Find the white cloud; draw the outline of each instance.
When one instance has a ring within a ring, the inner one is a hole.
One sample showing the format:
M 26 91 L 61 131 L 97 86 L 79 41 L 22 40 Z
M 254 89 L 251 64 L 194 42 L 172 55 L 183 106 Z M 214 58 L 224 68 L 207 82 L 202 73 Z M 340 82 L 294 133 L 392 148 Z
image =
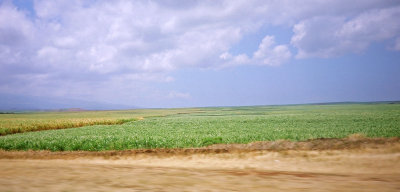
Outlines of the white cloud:
M 263 39 L 259 46 L 257 51 L 254 52 L 250 59 L 246 54 L 241 54 L 234 56 L 227 52 L 223 53 L 218 57 L 226 63 L 222 66 L 226 67 L 246 64 L 261 65 L 278 66 L 287 61 L 291 58 L 291 53 L 287 45 L 275 45 L 275 37 L 267 35 Z
M 30 60 L 26 56 L 27 52 L 32 51 L 32 44 L 34 44 L 34 40 L 36 29 L 23 12 L 18 11 L 13 5 L 6 2 L 2 3 L 4 4 L 0 4 L 0 69 L 6 65 L 20 65 L 21 62 L 26 62 L 26 60 Z
M 297 48 L 297 58 L 318 57 L 332 57 L 365 50 L 371 43 L 394 39 L 400 36 L 399 10 L 400 2 L 391 0 L 349 1 L 328 0 L 324 1 L 294 1 L 290 0 L 274 1 L 253 0 L 223 1 L 188 1 L 176 3 L 172 1 L 138 1 L 118 0 L 114 1 L 42 0 L 34 0 L 34 14 L 29 14 L 8 3 L 0 3 L 0 74 L 5 81 L 0 82 L 0 91 L 17 87 L 28 92 L 35 89 L 47 95 L 69 86 L 71 91 L 92 90 L 86 86 L 93 86 L 93 82 L 106 86 L 115 86 L 117 82 L 130 85 L 143 81 L 169 82 L 173 80 L 169 73 L 175 70 L 186 68 L 214 68 L 233 67 L 239 65 L 260 65 L 277 66 L 289 61 L 291 57 L 290 46 Z M 293 28 L 294 34 L 291 38 L 290 45 L 280 42 L 276 44 L 274 36 L 264 34 L 264 39 L 260 40 L 258 49 L 252 53 L 231 54 L 232 46 L 238 46 L 244 35 L 253 34 L 264 26 L 272 27 L 277 26 Z M 393 45 L 393 50 L 399 50 L 400 45 L 398 38 Z M 58 82 L 58 85 L 45 85 L 46 81 Z M 29 84 L 26 81 L 38 81 Z M 94 90 L 93 95 L 100 91 Z
M 363 51 L 368 48 L 371 43 L 393 38 L 400 34 L 400 22 L 397 21 L 400 16 L 400 6 L 399 6 L 382 9 L 374 9 L 362 12 L 353 17 L 347 17 L 340 15 L 319 17 L 315 17 L 301 21 L 294 26 L 293 29 L 294 34 L 291 40 L 292 45 L 299 49 L 296 58 L 319 57 L 325 58 L 339 56 L 348 53 L 358 53 Z
M 121 71 L 132 73 L 169 72 L 177 69 L 190 67 L 201 68 L 219 68 L 223 66 L 234 66 L 238 64 L 250 64 L 279 65 L 288 60 L 290 54 L 288 45 L 270 45 L 266 39 L 261 40 L 259 50 L 250 58 L 244 54 L 232 56 L 230 65 L 226 65 L 227 58 L 220 58 L 221 54 L 228 53 L 230 49 L 240 41 L 244 34 L 258 30 L 262 25 L 293 25 L 295 33 L 291 42 L 298 50 L 297 58 L 308 57 L 330 57 L 349 52 L 362 51 L 372 42 L 389 38 L 398 32 L 398 23 L 395 19 L 398 15 L 398 8 L 391 6 L 390 1 L 357 1 L 345 4 L 338 1 L 314 1 L 296 2 L 290 1 L 268 2 L 254 0 L 250 1 L 188 2 L 182 5 L 173 3 L 146 1 L 97 1 L 89 2 L 60 0 L 52 1 L 35 0 L 33 5 L 37 18 L 27 18 L 23 12 L 10 5 L 2 5 L 0 15 L 2 46 L 2 55 L 16 59 L 19 52 L 34 65 L 53 68 L 71 69 L 73 73 L 88 71 L 101 74 L 115 74 Z M 13 47 L 17 41 L 9 41 L 11 33 L 24 45 L 23 51 Z M 34 55 L 51 47 L 54 54 L 42 54 L 40 58 Z M 57 51 L 57 59 L 43 57 L 54 57 Z M 65 67 L 65 65 L 74 65 L 74 67 Z
M 8 4 L 4 4 L 0 6 L 0 42 L 2 45 L 6 45 L 11 47 L 24 45 L 25 43 L 31 41 L 34 36 L 35 28 L 25 15 L 25 14 L 17 10 L 13 5 Z
M 274 46 L 275 42 L 274 37 L 272 36 L 266 36 L 264 38 L 259 46 L 259 49 L 255 52 L 254 53 L 253 58 L 256 60 L 260 60 L 260 64 L 263 65 L 267 65 L 276 66 L 281 64 L 291 58 L 291 54 L 287 46 L 288 45 L 280 45 Z
M 54 43 L 57 47 L 66 48 L 72 48 L 76 47 L 79 43 L 77 40 L 72 37 L 71 37 L 65 36 L 67 37 L 59 37 L 54 39 Z

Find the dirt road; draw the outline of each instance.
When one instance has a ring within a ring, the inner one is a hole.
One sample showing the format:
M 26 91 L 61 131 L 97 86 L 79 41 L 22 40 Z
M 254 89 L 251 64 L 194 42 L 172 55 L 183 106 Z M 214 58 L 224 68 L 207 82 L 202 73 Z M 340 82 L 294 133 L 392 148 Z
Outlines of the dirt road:
M 318 149 L 318 145 L 307 143 L 294 147 L 294 144 L 286 144 L 292 147 L 276 149 L 276 146 L 286 146 L 282 143 L 277 145 L 270 142 L 258 143 L 247 145 L 219 145 L 200 150 L 148 150 L 124 152 L 106 152 L 102 153 L 76 152 L 53 153 L 47 152 L 0 152 L 0 191 L 400 191 L 400 143 L 398 139 L 382 142 L 374 142 L 358 140 L 346 145 L 351 146 L 355 143 L 360 143 L 352 147 L 339 147 L 335 145 L 330 149 Z

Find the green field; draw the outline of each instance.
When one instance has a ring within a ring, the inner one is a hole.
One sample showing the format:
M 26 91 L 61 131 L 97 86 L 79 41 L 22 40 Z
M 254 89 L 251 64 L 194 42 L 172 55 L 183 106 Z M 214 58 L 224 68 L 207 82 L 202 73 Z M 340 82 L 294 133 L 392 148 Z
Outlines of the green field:
M 79 127 L 94 125 L 109 125 L 120 124 L 141 119 L 147 117 L 157 117 L 181 113 L 197 112 L 199 109 L 192 109 L 171 109 L 167 110 L 159 109 L 139 109 L 135 110 L 103 111 L 77 111 L 53 112 L 37 112 L 0 114 L 0 135 L 4 135 L 18 133 L 47 130 L 56 129 L 61 129 Z
M 342 138 L 354 134 L 360 134 L 370 137 L 400 137 L 400 104 L 344 104 L 340 105 L 303 105 L 281 106 L 231 107 L 187 109 L 141 110 L 122 111 L 102 112 L 102 118 L 129 119 L 133 118 L 144 117 L 143 120 L 127 122 L 123 124 L 109 125 L 97 125 L 66 129 L 37 131 L 0 136 L 0 148 L 7 150 L 49 150 L 56 151 L 85 150 L 89 151 L 152 148 L 171 148 L 200 147 L 218 143 L 247 143 L 255 141 L 268 141 L 284 139 L 296 141 L 319 138 Z M 28 122 L 38 114 L 11 114 L 16 122 Z M 64 117 L 67 122 L 69 113 L 40 113 L 41 119 L 57 119 L 57 116 Z M 3 113 L 0 117 L 1 121 L 11 118 Z M 74 112 L 78 116 L 84 116 L 85 112 Z

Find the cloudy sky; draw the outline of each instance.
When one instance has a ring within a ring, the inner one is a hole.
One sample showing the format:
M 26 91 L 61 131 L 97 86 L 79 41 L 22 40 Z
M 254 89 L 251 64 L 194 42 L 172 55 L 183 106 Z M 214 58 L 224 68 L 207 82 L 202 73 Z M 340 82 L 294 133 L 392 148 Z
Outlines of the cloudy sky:
M 172 107 L 285 104 L 323 102 L 400 100 L 400 0 L 355 0 L 351 1 L 329 0 L 298 1 L 286 0 L 272 1 L 260 0 L 195 1 L 189 0 L 182 1 L 120 0 L 111 1 L 95 0 L 0 0 L 0 94 L 5 98 L 44 98 L 57 101 L 72 99 L 76 101 L 73 107 L 79 107 L 79 102 L 93 102 L 145 107 Z

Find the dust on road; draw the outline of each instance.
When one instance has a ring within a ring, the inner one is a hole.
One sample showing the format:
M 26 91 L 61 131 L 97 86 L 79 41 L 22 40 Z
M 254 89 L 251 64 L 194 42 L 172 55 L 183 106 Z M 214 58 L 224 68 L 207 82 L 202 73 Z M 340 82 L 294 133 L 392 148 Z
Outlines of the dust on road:
M 301 143 L 284 141 L 272 142 L 260 142 L 244 145 L 216 145 L 201 149 L 149 150 L 138 150 L 118 152 L 37 152 L 33 151 L 23 152 L 16 152 L 0 151 L 0 191 L 400 191 L 400 142 L 398 138 L 381 139 L 351 138 L 342 140 L 314 140 Z M 330 141 L 331 148 L 326 147 Z

